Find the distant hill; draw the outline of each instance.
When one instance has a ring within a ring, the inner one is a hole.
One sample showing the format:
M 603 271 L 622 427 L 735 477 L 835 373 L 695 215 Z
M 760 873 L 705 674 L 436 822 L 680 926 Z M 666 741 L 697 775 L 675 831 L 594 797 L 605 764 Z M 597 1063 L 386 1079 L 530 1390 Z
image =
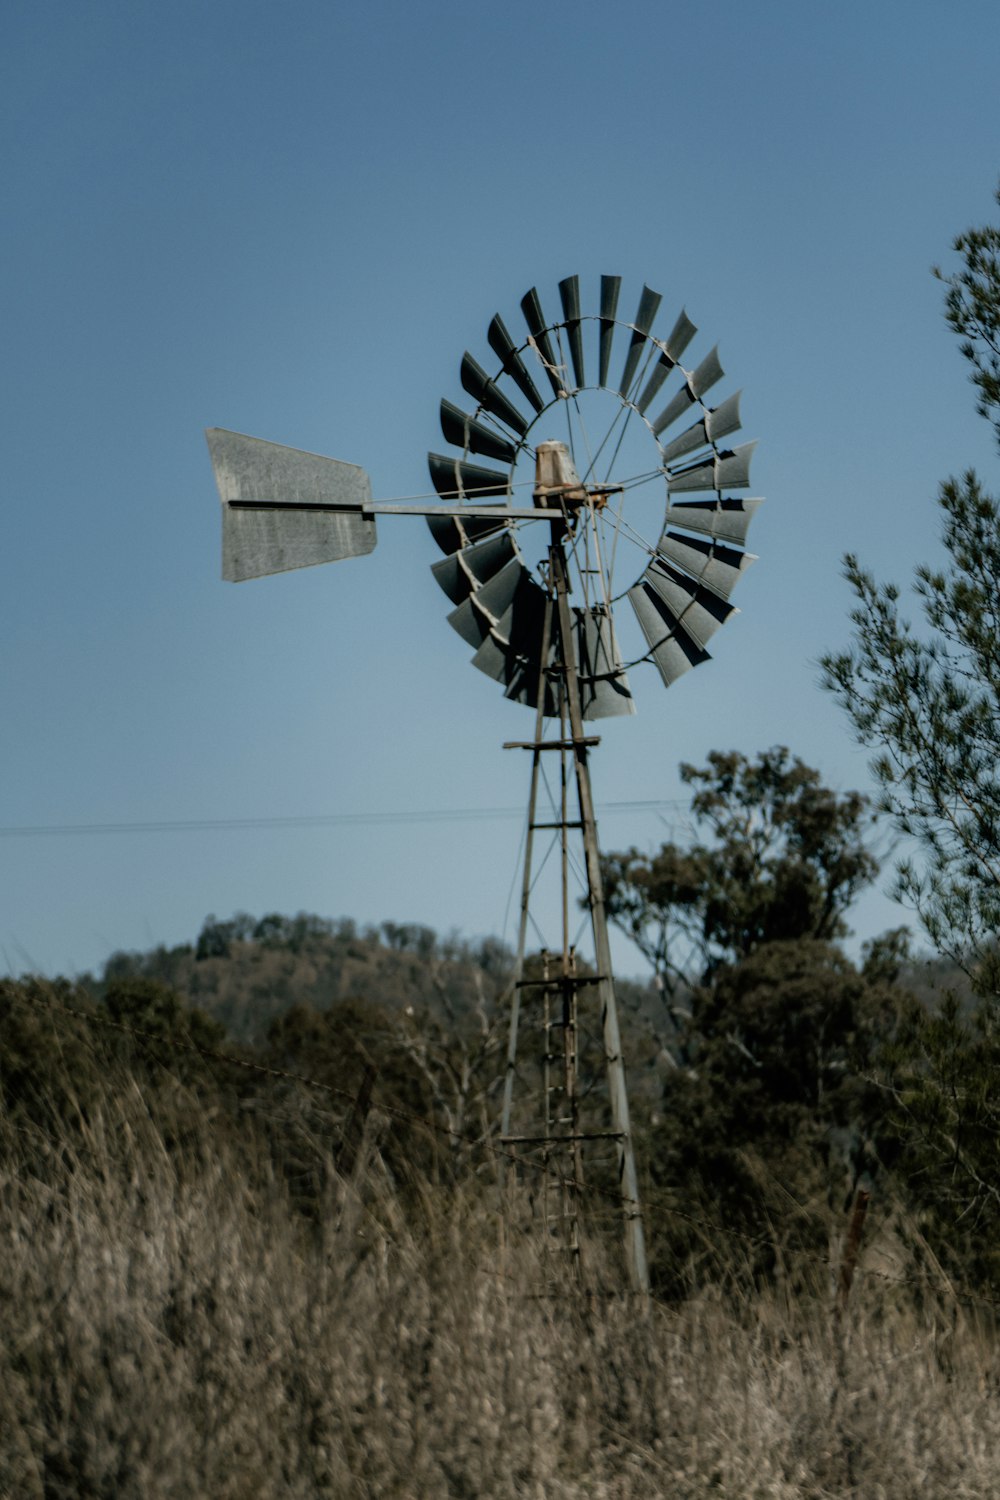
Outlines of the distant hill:
M 241 912 L 226 922 L 209 915 L 195 943 L 136 952 L 116 952 L 108 960 L 99 979 L 89 979 L 88 986 L 100 997 L 110 984 L 132 976 L 158 980 L 220 1023 L 234 1040 L 254 1044 L 263 1040 L 271 1024 L 296 1004 L 323 1011 L 349 1000 L 370 1003 L 386 1010 L 430 1010 L 445 1017 L 466 1015 L 478 1005 L 492 1002 L 510 978 L 514 958 L 503 944 L 491 938 L 471 943 L 453 937 L 441 938 L 426 926 L 385 922 L 379 927 L 360 928 L 351 919 L 328 919 L 305 913 L 290 917 L 272 913 L 258 919 Z

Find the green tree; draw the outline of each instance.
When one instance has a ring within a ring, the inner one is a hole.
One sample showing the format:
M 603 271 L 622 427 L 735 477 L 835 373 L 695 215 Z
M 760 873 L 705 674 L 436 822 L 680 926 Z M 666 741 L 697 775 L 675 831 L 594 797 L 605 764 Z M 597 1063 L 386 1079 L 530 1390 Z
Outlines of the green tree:
M 604 856 L 604 872 L 608 915 L 634 942 L 653 967 L 661 987 L 671 997 L 726 962 L 737 962 L 765 943 L 795 939 L 835 940 L 846 933 L 844 914 L 860 890 L 872 881 L 879 868 L 865 841 L 870 820 L 867 800 L 856 791 L 840 795 L 823 786 L 819 774 L 781 746 L 750 759 L 737 752 L 712 752 L 704 769 L 682 764 L 680 777 L 693 788 L 692 811 L 700 839 L 687 848 L 667 842 L 652 856 L 633 849 Z
M 606 859 L 609 913 L 656 966 L 666 998 L 670 1032 L 656 1040 L 676 1066 L 661 1075 L 662 1098 L 651 1111 L 644 1154 L 649 1164 L 648 1211 L 658 1287 L 665 1295 L 680 1290 L 691 1277 L 769 1275 L 780 1265 L 819 1266 L 849 1184 L 875 1169 L 885 1095 L 864 1078 L 880 1045 L 896 1033 L 901 993 L 896 982 L 907 948 L 900 932 L 874 943 L 860 968 L 839 949 L 851 903 L 878 872 L 868 841 L 872 815 L 866 798 L 856 792 L 837 793 L 823 785 L 819 773 L 779 746 L 752 759 L 735 752 L 711 754 L 701 770 L 686 764 L 680 773 L 691 788 L 695 839 L 688 847 L 668 843 L 652 856 L 633 850 Z
M 684 1039 L 686 1067 L 670 1072 L 648 1136 L 650 1190 L 647 1197 L 657 1282 L 663 1292 L 679 1290 L 690 1277 L 712 1279 L 725 1270 L 754 1278 L 777 1269 L 823 1265 L 828 1238 L 856 1184 L 875 1176 L 883 1151 L 888 1097 L 868 1076 L 874 1058 L 896 1037 L 907 1003 L 896 979 L 904 951 L 897 939 L 873 945 L 863 966 L 855 965 L 837 945 L 814 937 L 764 943 L 738 962 L 722 966 L 709 983 L 693 989 Z
M 923 621 L 917 630 L 901 615 L 897 587 L 876 582 L 852 554 L 845 559 L 845 571 L 856 597 L 853 648 L 824 658 L 824 680 L 843 705 L 861 742 L 877 752 L 872 766 L 880 788 L 880 805 L 916 843 L 923 857 L 906 859 L 898 868 L 897 895 L 914 907 L 935 946 L 965 968 L 981 995 L 1000 996 L 1000 967 L 996 959 L 996 938 L 1000 928 L 1000 504 L 984 490 L 974 471 L 941 484 L 938 500 L 943 516 L 944 567 L 918 567 L 914 587 Z M 978 393 L 978 408 L 1000 434 L 1000 229 L 988 226 L 959 235 L 953 244 L 962 266 L 950 276 L 936 273 L 946 284 L 946 320 L 958 335 Z

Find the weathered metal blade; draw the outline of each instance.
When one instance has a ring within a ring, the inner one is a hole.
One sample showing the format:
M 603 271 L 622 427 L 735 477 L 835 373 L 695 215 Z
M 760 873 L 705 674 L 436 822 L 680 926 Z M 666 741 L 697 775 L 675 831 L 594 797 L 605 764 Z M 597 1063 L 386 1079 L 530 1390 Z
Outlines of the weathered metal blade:
M 635 713 L 635 707 L 617 644 L 611 617 L 602 607 L 588 610 L 574 609 L 575 629 L 582 712 L 585 720 Z
M 240 581 L 369 553 L 376 545 L 375 518 L 363 516 L 362 507 L 372 499 L 369 476 L 358 466 L 215 427 L 205 433 L 223 510 L 223 579 Z M 237 509 L 229 502 L 250 503 L 257 501 L 270 505 L 268 509 Z M 335 510 L 294 509 L 295 505 L 312 506 L 329 504 L 344 508 Z
M 454 517 L 429 514 L 426 519 L 433 537 L 443 553 L 450 554 L 483 538 L 496 532 L 505 526 L 505 521 L 482 517 L 463 518 L 460 522 Z
M 431 570 L 438 584 L 455 604 L 460 603 L 486 581 L 514 558 L 515 551 L 509 531 L 504 532 L 474 546 L 465 547 L 433 565 Z
M 559 282 L 559 288 L 573 367 L 575 384 L 578 389 L 585 387 L 584 359 L 581 329 L 581 314 L 578 276 L 574 275 Z
M 668 464 L 688 454 L 711 445 L 707 434 L 705 418 L 689 427 L 669 443 L 663 446 L 662 453 L 664 463 Z
M 497 681 L 505 683 L 509 680 L 513 668 L 514 658 L 510 650 L 491 633 L 482 642 L 472 659 L 472 663 L 476 668 Z
M 432 452 L 427 455 L 431 478 L 435 488 L 443 500 L 476 500 L 495 495 L 508 495 L 510 491 L 509 475 L 473 464 L 461 459 L 440 455 Z
M 501 361 L 504 373 L 509 375 L 536 412 L 542 412 L 545 403 L 521 358 L 516 345 L 499 314 L 496 314 L 490 324 L 487 335 L 490 346 Z
M 508 606 L 500 616 L 494 633 L 511 647 L 515 654 L 529 658 L 538 658 L 541 650 L 546 600 L 545 592 L 526 569 L 518 580 L 515 591 Z M 557 629 L 557 621 L 554 617 L 549 639 Z
M 688 413 L 696 400 L 686 380 L 662 412 L 651 424 L 653 433 L 657 437 L 682 416 Z
M 441 400 L 440 415 L 442 433 L 447 441 L 464 450 L 498 459 L 503 462 L 513 463 L 517 454 L 517 446 L 495 430 L 481 423 L 447 400 Z
M 540 680 L 540 667 L 538 659 L 530 660 L 519 655 L 492 634 L 479 647 L 472 659 L 473 665 L 488 676 L 504 685 L 506 698 L 537 708 Z M 559 711 L 553 685 L 547 679 L 544 684 L 545 698 L 545 716 L 554 717 Z M 550 651 L 550 662 L 554 659 Z
M 666 348 L 669 358 L 676 363 L 679 359 L 697 332 L 697 328 L 687 316 L 686 311 L 682 309 L 671 332 L 666 341 Z
M 749 525 L 762 502 L 760 498 L 737 499 L 729 497 L 715 500 L 681 501 L 669 505 L 666 517 L 667 522 L 738 545 L 745 545 Z
M 532 288 L 522 297 L 520 305 L 535 346 L 555 395 L 560 397 L 567 388 L 565 373 L 557 364 L 557 359 L 548 335 L 548 328 L 540 304 L 536 288 Z
M 636 403 L 638 411 L 644 415 L 647 409 L 669 375 L 676 366 L 673 360 L 661 352 Z
M 547 595 L 526 569 L 520 577 L 511 602 L 491 632 L 493 639 L 506 654 L 503 658 L 504 675 L 497 680 L 505 681 L 507 698 L 537 707 L 542 644 Z M 561 655 L 557 618 L 554 612 L 551 620 L 547 666 L 551 667 Z M 484 651 L 478 664 L 482 670 L 493 672 L 501 664 L 497 653 Z M 549 681 L 546 691 L 546 715 L 558 713 L 554 685 Z
M 520 557 L 516 556 L 497 573 L 477 589 L 475 596 L 476 603 L 489 617 L 494 626 L 510 606 L 527 571 Z
M 490 621 L 474 604 L 474 596 L 470 596 L 448 614 L 447 621 L 452 627 L 473 649 L 477 649 L 490 634 Z
M 749 485 L 750 464 L 756 441 L 740 446 L 733 450 L 722 452 L 703 462 L 678 471 L 668 472 L 668 493 L 674 493 L 713 489 L 742 488 Z
M 709 653 L 699 646 L 685 630 L 667 605 L 647 583 L 641 581 L 627 592 L 639 624 L 650 648 L 650 654 L 656 665 L 667 687 L 690 668 L 710 659 Z
M 743 552 L 717 541 L 705 541 L 700 538 L 685 537 L 668 529 L 661 538 L 657 546 L 658 555 L 668 562 L 684 569 L 695 579 L 705 584 L 726 600 L 742 575 L 757 559 L 755 554 Z
M 512 536 L 509 530 L 505 530 L 502 534 L 464 549 L 460 555 L 463 565 L 474 580 L 477 586 L 484 584 L 517 556 Z
M 538 661 L 514 656 L 509 666 L 505 698 L 520 703 L 537 710 L 540 684 L 540 670 Z M 544 681 L 545 705 L 543 712 L 545 717 L 558 717 L 560 711 L 556 685 L 547 675 Z M 554 659 L 550 652 L 550 665 Z
M 654 319 L 662 299 L 661 295 L 644 285 L 641 295 L 639 306 L 634 323 L 618 393 L 624 398 L 628 397 L 643 346 L 647 339 Z
M 677 458 L 701 448 L 738 429 L 740 425 L 739 403 L 742 392 L 737 392 L 694 424 L 663 448 L 663 460 L 668 463 Z
M 717 345 L 705 357 L 694 372 L 690 374 L 684 384 L 661 414 L 652 425 L 656 437 L 670 426 L 710 389 L 725 374 L 717 356 Z
M 600 286 L 600 363 L 599 384 L 602 388 L 607 386 L 608 375 L 614 332 L 614 322 L 616 315 L 621 283 L 621 276 L 602 275 Z
M 739 390 L 710 411 L 705 420 L 708 436 L 713 442 L 739 429 L 741 424 L 740 405 L 742 390 Z
M 693 394 L 699 398 L 723 377 L 724 371 L 719 360 L 717 346 L 714 346 L 697 367 L 690 377 L 690 384 Z
M 463 356 L 460 372 L 461 385 L 480 405 L 521 437 L 526 434 L 529 424 L 522 414 L 496 385 L 467 351 Z
M 654 560 L 646 569 L 643 579 L 656 593 L 700 647 L 704 647 L 712 636 L 736 610 L 712 591 L 693 579 L 689 579 L 666 563 Z

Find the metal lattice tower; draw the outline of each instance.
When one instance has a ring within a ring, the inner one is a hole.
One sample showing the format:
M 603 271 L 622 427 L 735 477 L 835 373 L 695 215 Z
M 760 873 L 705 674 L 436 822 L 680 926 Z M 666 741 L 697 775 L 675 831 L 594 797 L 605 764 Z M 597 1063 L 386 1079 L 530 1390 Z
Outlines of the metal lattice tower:
M 729 595 L 753 557 L 745 551 L 747 528 L 760 501 L 727 494 L 747 487 L 753 443 L 730 448 L 723 441 L 740 428 L 739 392 L 712 407 L 704 399 L 724 374 L 714 348 L 690 369 L 681 362 L 698 330 L 682 310 L 664 338 L 654 328 L 662 297 L 644 286 L 633 322 L 618 319 L 620 277 L 601 276 L 597 314 L 583 315 L 576 276 L 559 282 L 562 318 L 548 323 L 534 288 L 520 301 L 526 332 L 517 340 L 498 314 L 488 326 L 487 342 L 497 363 L 491 375 L 467 352 L 461 361 L 460 384 L 476 404 L 472 413 L 442 399 L 439 418 L 451 455 L 428 455 L 437 504 L 373 501 L 367 473 L 358 467 L 216 428 L 206 434 L 223 508 L 223 578 L 235 581 L 364 554 L 375 548 L 377 515 L 424 515 L 444 556 L 431 570 L 453 605 L 448 621 L 471 648 L 474 666 L 501 683 L 507 697 L 534 709 L 534 738 L 507 744 L 531 753 L 531 771 L 515 982 L 512 997 L 501 1129 L 505 1150 L 543 1165 L 542 1219 L 546 1246 L 579 1272 L 581 1199 L 587 1153 L 612 1147 L 629 1277 L 637 1292 L 649 1286 L 588 757 L 599 738 L 586 732 L 587 721 L 635 712 L 628 672 L 652 661 L 666 686 L 709 657 L 705 644 L 734 611 Z M 532 960 L 527 952 L 537 833 L 548 833 L 559 848 L 561 924 L 558 944 Z M 589 1026 L 601 1034 L 607 1084 L 604 1121 L 584 1117 L 579 1082 L 579 1038 Z M 570 929 L 570 874 L 577 840 L 582 851 L 583 901 L 593 947 L 593 973 L 580 961 Z M 527 1039 L 532 1041 L 539 1088 L 525 1128 L 516 1128 L 515 1101 Z M 541 817 L 539 793 L 547 762 L 558 766 L 558 795 L 552 817 Z M 612 373 L 615 348 L 624 335 L 624 360 L 617 378 Z

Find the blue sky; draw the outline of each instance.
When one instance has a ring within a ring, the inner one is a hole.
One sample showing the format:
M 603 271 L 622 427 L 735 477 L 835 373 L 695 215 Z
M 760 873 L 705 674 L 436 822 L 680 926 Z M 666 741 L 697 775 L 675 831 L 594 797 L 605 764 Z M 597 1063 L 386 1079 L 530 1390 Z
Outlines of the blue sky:
M 365 559 L 235 586 L 219 581 L 219 514 L 202 429 L 221 425 L 363 464 L 382 498 L 423 493 L 441 395 L 463 404 L 457 366 L 466 347 L 483 360 L 492 313 L 512 321 L 529 285 L 555 310 L 559 278 L 578 271 L 592 304 L 601 272 L 621 273 L 628 303 L 646 280 L 720 345 L 729 390 L 743 385 L 745 434 L 759 439 L 752 492 L 768 498 L 750 536 L 760 558 L 735 597 L 742 612 L 713 643 L 714 660 L 664 692 L 652 671 L 636 680 L 637 717 L 605 724 L 592 767 L 605 847 L 651 846 L 684 828 L 676 766 L 718 749 L 788 745 L 836 787 L 868 786 L 865 756 L 817 682 L 817 657 L 847 640 L 849 599 L 839 563 L 848 548 L 899 582 L 938 554 L 937 483 L 973 463 L 992 481 L 996 462 L 930 273 L 960 229 L 991 218 L 1000 154 L 996 85 L 1000 15 L 995 3 L 734 3 L 504 4 L 140 3 L 9 1 L 3 15 L 0 81 L 8 220 L 3 284 L 0 827 L 0 942 L 8 971 L 95 968 L 112 950 L 191 940 L 207 913 L 310 910 L 365 922 L 386 919 L 507 937 L 528 766 L 500 744 L 529 733 L 532 717 L 470 666 L 428 569 L 439 555 L 420 520 L 382 524 L 378 549 Z M 322 817 L 350 813 L 387 819 L 301 826 L 29 835 L 9 829 Z M 859 939 L 906 917 L 877 893 L 856 910 Z M 509 809 L 498 818 L 411 819 L 414 814 Z M 615 805 L 639 799 L 665 805 L 640 817 Z M 640 961 L 621 946 L 618 966 L 639 973 Z

